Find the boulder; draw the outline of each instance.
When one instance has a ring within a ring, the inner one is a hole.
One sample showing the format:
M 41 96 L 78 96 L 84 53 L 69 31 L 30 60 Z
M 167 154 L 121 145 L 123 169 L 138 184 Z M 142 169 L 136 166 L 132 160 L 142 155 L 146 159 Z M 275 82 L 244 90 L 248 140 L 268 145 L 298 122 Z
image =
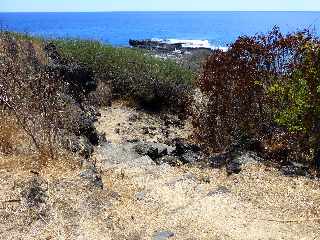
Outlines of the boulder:
M 139 154 L 141 155 L 148 156 L 153 160 L 154 160 L 160 157 L 158 149 L 153 146 L 150 144 L 142 143 L 138 143 L 135 147 L 135 151 Z
M 257 153 L 253 152 L 242 152 L 244 153 L 236 154 L 238 155 L 232 154 L 230 156 L 231 158 L 227 161 L 226 168 L 228 175 L 235 174 L 239 174 L 241 171 L 243 166 L 250 163 L 258 163 L 264 161 L 264 159 L 260 158 Z
M 175 148 L 174 154 L 178 156 L 181 156 L 189 152 L 195 152 L 199 153 L 201 150 L 201 149 L 198 145 L 189 143 L 186 140 L 182 139 L 175 139 L 175 144 L 176 150 Z
M 178 157 L 183 164 L 192 164 L 198 162 L 201 158 L 201 150 L 199 146 L 195 144 L 188 143 L 186 140 L 182 139 L 175 139 L 175 150 L 171 153 L 175 156 Z

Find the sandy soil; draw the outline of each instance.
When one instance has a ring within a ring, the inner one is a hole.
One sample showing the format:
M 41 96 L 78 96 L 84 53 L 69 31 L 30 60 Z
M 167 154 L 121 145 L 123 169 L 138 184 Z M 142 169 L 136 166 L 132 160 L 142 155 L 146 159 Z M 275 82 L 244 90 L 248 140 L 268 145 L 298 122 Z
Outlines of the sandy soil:
M 173 239 L 320 239 L 320 183 L 301 177 L 291 178 L 283 176 L 278 170 L 256 163 L 247 164 L 241 174 L 228 177 L 224 171 L 191 167 L 176 168 L 165 165 L 159 166 L 155 165 L 148 159 L 138 160 L 133 165 L 131 161 L 125 161 L 119 164 L 109 164 L 105 157 L 105 153 L 99 149 L 96 156 L 103 172 L 108 172 L 104 177 L 106 183 L 122 196 L 126 196 L 124 200 L 115 210 L 121 217 L 121 221 L 126 230 L 122 234 L 136 233 L 142 239 L 151 239 L 154 233 L 162 230 L 174 233 Z M 142 115 L 135 124 L 129 126 L 129 131 L 134 136 L 140 136 L 141 127 L 155 122 L 160 123 L 145 113 L 140 113 L 124 106 L 116 105 L 103 113 L 100 123 L 100 130 L 106 133 L 107 139 L 116 144 L 127 138 L 129 118 L 132 114 Z M 190 136 L 190 127 L 186 126 L 177 134 L 181 137 Z M 154 135 L 143 134 L 146 141 L 154 141 Z M 119 134 L 114 135 L 112 131 L 116 125 L 120 128 Z
M 167 124 L 167 118 L 138 111 L 118 102 L 110 108 L 102 111 L 102 115 L 98 124 L 98 129 L 105 134 L 110 146 L 117 150 L 116 154 L 112 154 L 105 144 L 97 147 L 94 157 L 102 178 L 104 189 L 96 188 L 78 175 L 84 170 L 79 167 L 72 167 L 72 163 L 47 163 L 40 172 L 40 176 L 47 185 L 47 200 L 38 208 L 29 208 L 21 197 L 21 193 L 34 174 L 30 173 L 32 166 L 28 160 L 21 157 L 0 156 L 0 239 L 112 239 L 116 240 L 165 239 L 165 235 L 172 236 L 168 239 L 287 239 L 320 239 L 320 183 L 303 177 L 285 177 L 276 169 L 257 163 L 247 164 L 239 175 L 227 176 L 224 170 L 203 169 L 193 166 L 172 167 L 167 165 L 155 165 L 149 157 L 135 158 L 126 148 L 122 148 L 127 140 L 139 139 L 146 141 L 165 141 L 179 137 L 187 137 L 191 135 L 191 129 L 188 123 L 180 127 L 175 124 Z

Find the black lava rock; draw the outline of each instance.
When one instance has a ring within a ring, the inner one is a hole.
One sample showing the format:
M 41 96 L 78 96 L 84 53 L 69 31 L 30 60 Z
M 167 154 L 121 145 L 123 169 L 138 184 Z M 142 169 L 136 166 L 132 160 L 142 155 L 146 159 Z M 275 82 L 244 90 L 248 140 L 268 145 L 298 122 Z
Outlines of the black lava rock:
M 242 169 L 241 168 L 241 163 L 237 161 L 233 160 L 232 160 L 228 162 L 226 166 L 226 171 L 228 175 L 234 174 L 238 174 L 240 173 Z
M 228 153 L 223 153 L 213 156 L 209 157 L 208 160 L 209 163 L 212 168 L 220 169 L 220 168 L 224 167 L 227 163 L 227 162 L 230 158 L 230 154 Z

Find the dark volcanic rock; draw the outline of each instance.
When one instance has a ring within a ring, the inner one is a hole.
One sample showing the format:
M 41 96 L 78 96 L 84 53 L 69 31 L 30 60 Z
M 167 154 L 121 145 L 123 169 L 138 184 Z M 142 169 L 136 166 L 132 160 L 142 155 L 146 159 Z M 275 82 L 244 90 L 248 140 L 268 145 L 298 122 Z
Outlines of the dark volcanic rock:
M 176 138 L 175 143 L 176 151 L 175 149 L 174 154 L 178 156 L 182 156 L 182 155 L 187 153 L 191 151 L 192 152 L 200 152 L 201 150 L 201 149 L 198 145 L 194 144 L 191 144 L 182 139 L 177 139 Z
M 136 152 L 141 155 L 144 155 L 149 156 L 152 160 L 156 160 L 169 154 L 173 151 L 173 148 L 167 145 L 159 143 L 146 143 L 141 142 L 137 143 L 135 147 L 134 147 Z
M 226 166 L 226 171 L 228 175 L 235 174 L 239 174 L 241 172 L 242 168 L 241 169 L 241 164 L 240 162 L 235 160 L 232 160 L 228 162 Z
M 143 143 L 139 143 L 135 146 L 135 150 L 138 154 L 143 155 L 149 156 L 150 158 L 154 160 L 160 157 L 159 154 L 158 149 L 153 146 L 149 144 Z
M 156 160 L 156 163 L 159 164 L 169 164 L 171 166 L 178 166 L 182 164 L 182 163 L 179 158 L 178 158 L 174 156 L 168 155 L 166 156 L 165 156 Z
M 191 144 L 182 139 L 176 139 L 175 141 L 175 145 L 176 149 L 173 151 L 173 155 L 178 157 L 183 164 L 192 164 L 198 162 L 201 158 L 201 150 L 199 146 L 195 144 Z
M 174 44 L 166 43 L 158 41 L 148 40 L 134 40 L 130 39 L 129 41 L 129 45 L 133 47 L 141 48 L 151 50 L 171 51 L 173 51 L 178 50 L 183 48 L 182 43 L 178 43 Z
M 293 162 L 289 162 L 287 165 L 283 166 L 282 166 L 281 170 L 284 175 L 289 176 L 305 176 L 309 175 L 309 170 L 308 172 L 309 167 L 305 165 L 299 163 Z
M 223 167 L 227 164 L 227 162 L 230 158 L 231 157 L 230 153 L 220 153 L 222 154 L 218 154 L 214 156 L 210 156 L 208 160 L 209 163 L 211 167 L 219 169 Z
M 101 176 L 97 170 L 96 167 L 92 166 L 93 167 L 90 167 L 81 173 L 80 172 L 80 177 L 87 180 L 89 183 L 98 188 L 103 189 L 103 184 Z
M 64 58 L 62 56 L 55 45 L 52 43 L 48 43 L 44 48 L 49 58 L 49 64 L 46 66 L 49 72 L 53 72 L 60 76 L 62 76 L 64 80 L 69 84 L 69 92 L 73 97 L 79 101 L 83 94 L 87 94 L 92 91 L 96 89 L 97 85 L 95 78 L 94 80 L 94 75 L 92 70 L 78 64 L 74 62 L 70 62 Z

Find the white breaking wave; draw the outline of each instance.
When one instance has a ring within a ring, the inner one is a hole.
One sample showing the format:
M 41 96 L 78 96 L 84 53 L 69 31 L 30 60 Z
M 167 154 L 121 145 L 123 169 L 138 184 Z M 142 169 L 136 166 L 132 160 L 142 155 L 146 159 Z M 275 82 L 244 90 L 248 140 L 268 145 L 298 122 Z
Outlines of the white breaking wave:
M 212 47 L 208 40 L 186 40 L 172 39 L 168 39 L 167 42 L 171 44 L 180 43 L 181 43 L 183 47 L 194 48 L 210 48 Z
M 167 40 L 154 38 L 151 40 L 155 41 L 162 42 L 166 43 L 171 44 L 181 43 L 183 47 L 188 48 L 209 48 L 214 50 L 216 49 L 220 49 L 224 51 L 228 51 L 228 47 L 217 46 L 213 45 L 207 40 L 194 40 L 188 39 L 190 40 L 178 39 L 165 39 Z

